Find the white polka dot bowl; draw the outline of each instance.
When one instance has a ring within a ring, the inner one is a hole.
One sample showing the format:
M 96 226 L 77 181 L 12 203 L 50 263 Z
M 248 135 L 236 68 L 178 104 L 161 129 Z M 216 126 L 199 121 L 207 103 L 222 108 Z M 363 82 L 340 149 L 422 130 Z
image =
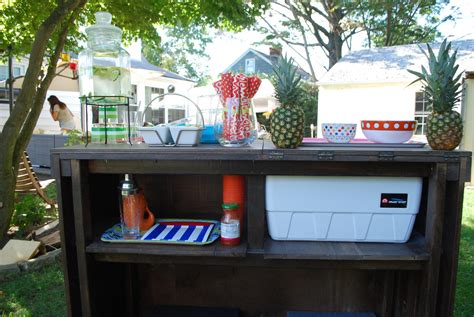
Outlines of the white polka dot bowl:
M 330 143 L 348 143 L 355 137 L 357 125 L 356 123 L 322 123 L 322 134 L 325 139 Z
M 403 143 L 408 141 L 412 137 L 417 125 L 417 121 L 395 121 L 373 120 L 362 120 L 361 125 L 362 131 L 366 138 L 371 141 L 377 143 Z

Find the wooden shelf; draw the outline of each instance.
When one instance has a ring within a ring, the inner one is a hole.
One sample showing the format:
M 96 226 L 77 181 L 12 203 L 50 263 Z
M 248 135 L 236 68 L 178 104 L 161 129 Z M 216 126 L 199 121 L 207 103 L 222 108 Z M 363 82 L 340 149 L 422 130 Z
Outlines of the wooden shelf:
M 61 226 L 68 316 L 144 315 L 146 309 L 161 305 L 171 305 L 207 307 L 235 307 L 240 309 L 242 317 L 260 316 L 264 312 L 281 312 L 287 309 L 306 311 L 372 311 L 378 316 L 428 316 L 439 317 L 452 315 L 457 267 L 463 184 L 469 179 L 472 153 L 456 151 L 434 151 L 430 149 L 358 148 L 343 149 L 334 147 L 289 149 L 276 149 L 268 142 L 257 141 L 249 147 L 232 149 L 211 145 L 188 148 L 149 148 L 145 145 L 100 145 L 78 146 L 52 150 L 53 173 L 56 177 Z M 414 233 L 406 244 L 326 242 L 273 241 L 268 235 L 265 214 L 265 179 L 268 175 L 323 176 L 361 176 L 423 177 L 422 205 L 415 226 L 424 234 Z M 148 203 L 158 217 L 178 216 L 182 218 L 219 219 L 222 196 L 222 175 L 233 174 L 246 176 L 246 217 L 244 241 L 237 247 L 223 247 L 218 241 L 206 246 L 107 243 L 99 240 L 102 233 L 119 218 L 116 186 L 123 173 L 134 174 L 147 196 Z
M 128 244 L 122 243 L 109 243 L 100 241 L 96 241 L 86 246 L 86 253 L 91 254 L 100 255 L 100 259 L 114 261 L 124 258 L 128 258 L 135 263 L 137 257 L 150 255 L 151 256 L 171 256 L 194 257 L 212 257 L 235 258 L 245 257 L 247 252 L 247 244 L 244 240 L 240 245 L 231 247 L 223 246 L 217 241 L 208 245 L 198 246 L 176 245 L 142 243 L 132 243 Z
M 283 259 L 306 260 L 341 260 L 364 261 L 429 261 L 430 255 L 426 247 L 424 236 L 415 232 L 407 243 L 365 243 L 343 242 L 293 241 L 278 241 L 267 238 L 265 242 L 264 255 L 264 259 Z

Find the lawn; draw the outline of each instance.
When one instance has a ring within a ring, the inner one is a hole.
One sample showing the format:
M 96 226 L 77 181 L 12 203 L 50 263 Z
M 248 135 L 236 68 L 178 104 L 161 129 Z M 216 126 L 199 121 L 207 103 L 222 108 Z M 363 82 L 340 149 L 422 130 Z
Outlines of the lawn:
M 26 273 L 14 279 L 1 284 L 0 287 L 0 316 L 20 316 L 24 317 L 31 316 L 66 316 L 64 291 L 63 290 L 63 276 L 60 267 L 56 264 L 38 271 Z M 455 309 L 455 317 L 474 317 L 474 188 L 470 188 L 465 191 L 461 239 Z
M 456 291 L 455 314 L 456 317 L 474 317 L 474 188 L 470 187 L 465 190 L 463 214 L 461 237 L 460 252 L 458 265 L 457 287 Z
M 32 317 L 40 316 L 45 317 L 62 316 L 66 316 L 66 309 L 64 289 L 63 276 L 60 266 L 57 264 L 44 268 L 38 271 L 25 273 L 12 280 L 0 283 L 0 316 L 11 316 Z

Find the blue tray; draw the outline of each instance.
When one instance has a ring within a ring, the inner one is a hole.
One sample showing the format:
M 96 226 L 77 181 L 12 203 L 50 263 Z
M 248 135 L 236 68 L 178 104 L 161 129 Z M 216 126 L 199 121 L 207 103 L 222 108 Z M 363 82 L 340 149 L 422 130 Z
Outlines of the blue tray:
M 184 219 L 158 219 L 153 227 L 147 231 L 142 233 L 142 237 L 146 238 L 152 230 L 156 230 L 155 227 L 156 224 L 163 224 L 167 226 L 175 225 L 176 226 L 184 226 L 191 227 L 211 225 L 212 228 L 206 241 L 177 240 L 161 239 L 141 240 L 143 239 L 131 240 L 124 240 L 122 234 L 121 225 L 117 224 L 105 231 L 101 237 L 101 241 L 115 243 L 141 243 L 164 244 L 187 245 L 206 245 L 212 243 L 220 237 L 220 222 L 215 220 L 206 220 Z

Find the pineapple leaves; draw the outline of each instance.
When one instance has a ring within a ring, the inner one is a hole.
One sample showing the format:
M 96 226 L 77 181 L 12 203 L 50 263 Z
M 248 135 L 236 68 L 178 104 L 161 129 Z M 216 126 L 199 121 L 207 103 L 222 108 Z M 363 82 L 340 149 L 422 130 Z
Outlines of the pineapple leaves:
M 452 110 L 459 100 L 462 92 L 460 80 L 463 74 L 456 74 L 460 66 L 456 64 L 457 54 L 457 49 L 450 56 L 451 44 L 445 39 L 440 45 L 439 50 L 436 55 L 431 45 L 427 44 L 427 52 L 419 46 L 423 53 L 428 59 L 427 68 L 421 65 L 421 72 L 412 70 L 407 71 L 417 77 L 410 85 L 419 81 L 424 85 L 423 89 L 427 97 L 429 103 L 435 112 L 443 112 Z
M 301 86 L 301 82 L 302 78 L 299 74 L 293 58 L 289 58 L 289 60 L 286 56 L 280 58 L 277 63 L 273 66 L 273 70 L 274 74 L 271 79 L 273 84 L 275 88 L 275 97 L 280 103 L 282 107 L 292 107 L 297 105 L 301 98 L 303 92 Z

